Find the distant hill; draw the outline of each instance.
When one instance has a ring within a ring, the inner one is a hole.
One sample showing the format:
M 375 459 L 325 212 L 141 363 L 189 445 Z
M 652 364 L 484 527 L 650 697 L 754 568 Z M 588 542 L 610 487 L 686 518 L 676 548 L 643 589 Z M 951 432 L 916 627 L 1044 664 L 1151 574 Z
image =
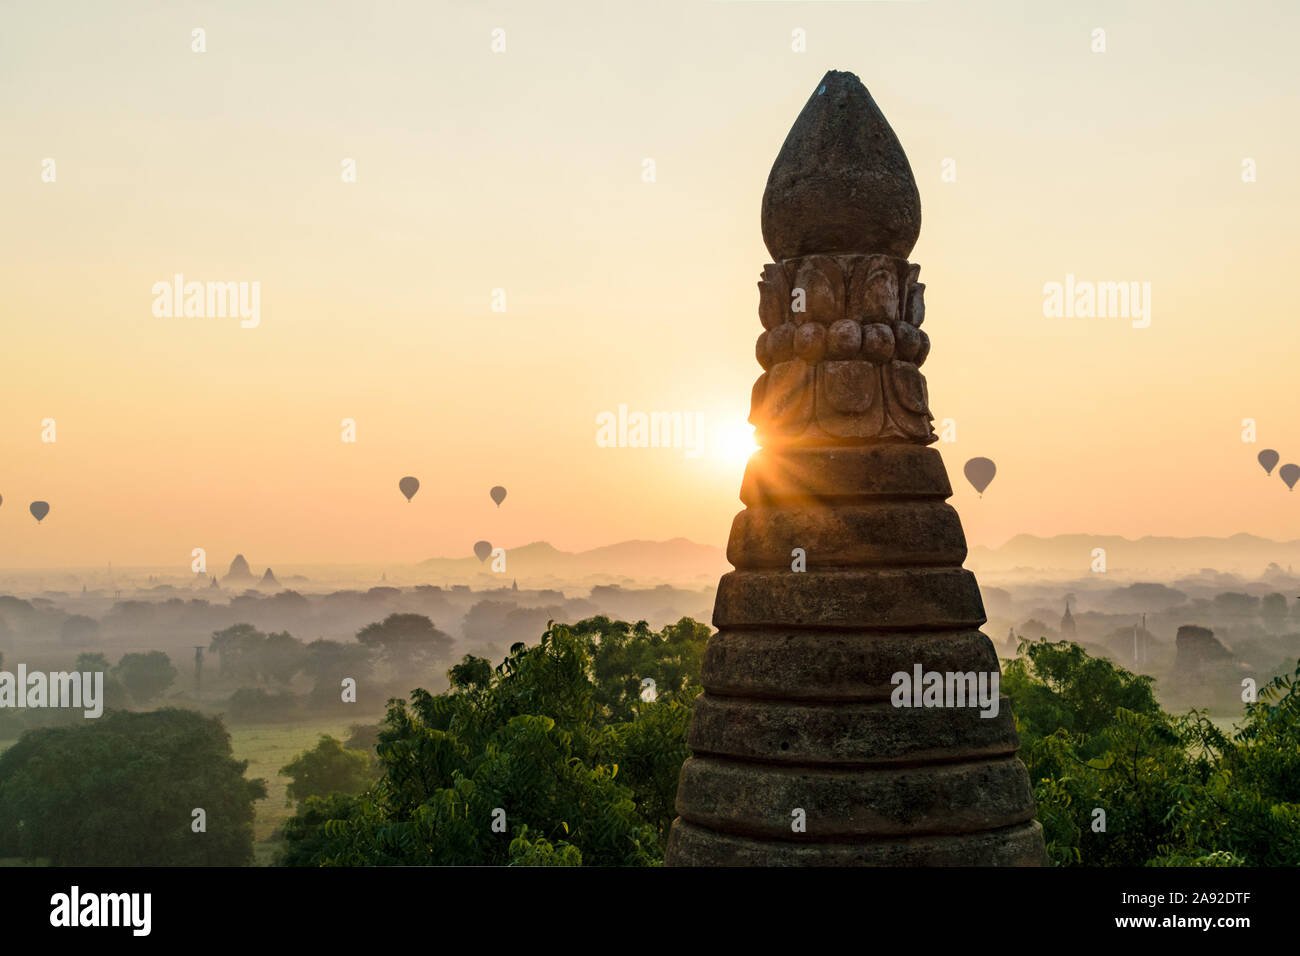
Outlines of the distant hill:
M 1107 573 L 1136 574 L 1175 574 L 1211 569 L 1215 571 L 1261 575 L 1271 563 L 1284 570 L 1291 566 L 1300 568 L 1300 541 L 1281 542 L 1244 533 L 1225 538 L 1203 537 L 1182 538 L 1149 536 L 1132 540 L 1120 536 L 1075 534 L 1041 537 L 1024 534 L 1015 536 L 999 548 L 971 547 L 966 566 L 975 571 L 1028 571 L 1089 573 L 1095 547 L 1104 549 Z
M 1107 574 L 1171 579 L 1183 575 L 1203 576 L 1245 574 L 1253 578 L 1270 572 L 1285 576 L 1290 566 L 1300 571 L 1300 541 L 1280 542 L 1244 533 L 1225 538 L 1203 537 L 1184 538 L 1151 536 L 1134 539 L 1113 535 L 1066 534 L 1049 537 L 1019 534 L 997 548 L 973 546 L 964 565 L 977 573 L 1023 572 L 1084 577 L 1089 575 L 1095 547 L 1105 549 Z M 716 583 L 717 578 L 731 569 L 723 548 L 678 538 L 665 541 L 631 540 L 581 552 L 563 552 L 544 540 L 508 549 L 506 576 L 532 585 L 551 584 L 633 583 L 644 586 L 664 583 L 687 586 Z M 490 575 L 492 558 L 482 562 L 470 555 L 457 558 L 429 558 L 417 566 L 435 582 L 482 584 L 484 575 Z
M 716 583 L 717 578 L 731 569 L 722 548 L 693 542 L 682 537 L 665 541 L 627 541 L 581 552 L 564 552 L 543 541 L 506 549 L 506 577 L 532 583 L 549 580 L 574 582 L 593 581 L 608 583 L 630 580 L 639 585 Z M 491 572 L 492 558 L 481 562 L 473 555 L 461 558 L 429 558 L 418 565 L 433 580 L 461 581 Z

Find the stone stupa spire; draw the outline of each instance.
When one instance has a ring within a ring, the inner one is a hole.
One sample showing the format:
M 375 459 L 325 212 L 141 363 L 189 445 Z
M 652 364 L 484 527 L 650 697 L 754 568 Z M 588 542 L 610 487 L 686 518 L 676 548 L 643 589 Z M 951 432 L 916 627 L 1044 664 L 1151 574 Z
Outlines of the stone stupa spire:
M 1044 845 L 1007 701 L 925 704 L 920 686 L 903 698 L 896 676 L 963 675 L 990 686 L 1000 667 L 993 643 L 978 629 L 986 620 L 976 580 L 962 566 L 967 548 L 942 459 L 935 449 L 925 380 L 919 369 L 930 349 L 919 267 L 906 261 L 920 231 L 918 189 L 899 141 L 863 84 L 851 73 L 832 71 L 821 80 L 789 133 L 769 176 L 762 207 L 762 233 L 775 262 L 762 270 L 757 358 L 764 371 L 753 388 L 751 417 L 761 447 L 747 466 L 727 550 L 735 570 L 721 578 L 703 670 L 704 692 L 696 703 L 689 740 L 694 755 L 682 768 L 667 865 L 972 865 L 1045 863 Z

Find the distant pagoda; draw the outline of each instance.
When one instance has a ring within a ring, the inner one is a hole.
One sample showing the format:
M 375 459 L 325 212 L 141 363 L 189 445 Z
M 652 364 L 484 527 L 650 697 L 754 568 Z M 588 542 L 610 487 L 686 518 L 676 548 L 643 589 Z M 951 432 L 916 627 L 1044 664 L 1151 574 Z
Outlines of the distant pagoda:
M 1076 622 L 1070 610 L 1068 598 L 1065 603 L 1065 611 L 1060 623 L 1060 632 L 1062 640 L 1071 641 L 1076 640 L 1077 632 Z

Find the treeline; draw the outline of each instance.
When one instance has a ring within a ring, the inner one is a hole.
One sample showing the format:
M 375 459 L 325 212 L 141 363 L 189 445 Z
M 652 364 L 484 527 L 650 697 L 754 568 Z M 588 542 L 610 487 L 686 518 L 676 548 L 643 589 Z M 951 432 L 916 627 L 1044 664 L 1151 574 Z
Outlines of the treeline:
M 297 812 L 284 828 L 284 865 L 657 865 L 662 859 L 709 627 L 686 618 L 661 630 L 601 617 L 548 627 L 537 645 L 515 644 L 498 664 L 469 654 L 449 669 L 445 693 L 417 690 L 406 699 L 392 699 L 381 725 L 355 728 L 346 743 L 327 737 L 283 768 Z M 1007 663 L 1001 689 L 1010 697 L 1050 856 L 1058 866 L 1300 866 L 1300 667 L 1262 688 L 1234 732 L 1222 732 L 1200 712 L 1170 715 L 1155 700 L 1152 681 L 1066 642 L 1023 642 L 1020 657 Z M 253 803 L 266 794 L 262 781 L 246 781 L 220 719 L 166 708 L 152 713 L 113 712 L 75 726 L 31 730 L 0 757 L 0 855 L 78 864 L 235 865 L 251 862 Z M 231 635 L 228 667 L 242 679 L 281 679 L 276 662 L 289 643 Z M 430 648 L 423 626 L 399 639 L 380 623 L 363 646 L 405 655 Z M 204 810 L 206 841 L 194 830 L 197 809 Z
M 386 587 L 319 593 L 202 590 L 194 591 L 160 587 L 134 597 L 112 600 L 100 594 L 80 595 L 48 591 L 30 599 L 0 594 L 0 649 L 48 656 L 129 643 L 182 654 L 208 639 L 208 635 L 244 623 L 267 633 L 288 632 L 340 641 L 349 640 L 362 626 L 394 614 L 420 614 L 438 622 L 447 633 L 465 642 L 467 650 L 498 660 L 516 641 L 534 642 L 550 620 L 577 620 L 602 614 L 615 619 L 650 620 L 656 627 L 705 610 L 713 603 L 710 589 L 595 587 L 589 597 L 569 597 L 553 589 L 515 590 L 509 587 L 479 590 L 422 585 L 408 588 Z
M 412 862 L 653 863 L 661 859 L 689 722 L 688 704 L 699 692 L 700 661 L 710 628 L 687 619 L 656 633 L 646 626 L 599 618 L 547 629 L 538 646 L 515 645 L 499 666 L 471 654 L 449 670 L 449 692 L 434 696 L 423 690 L 392 702 L 380 727 L 357 727 L 346 744 L 327 737 L 283 768 L 299 813 L 287 826 L 286 863 L 358 862 L 365 857 Z M 221 718 L 167 708 L 149 713 L 115 711 L 74 726 L 30 730 L 0 756 L 0 855 L 64 865 L 245 865 L 252 862 L 254 802 L 266 796 L 264 780 L 245 781 L 246 762 L 235 761 Z M 284 682 L 321 664 L 323 678 L 332 683 L 341 669 L 356 671 L 359 658 L 336 659 L 338 651 L 240 627 L 213 636 L 229 681 Z M 363 630 L 357 645 L 378 662 L 416 662 L 446 649 L 422 622 L 386 620 Z M 502 844 L 491 824 L 481 834 L 469 821 L 504 804 L 508 839 Z M 420 840 L 439 849 L 433 860 L 410 849 Z M 357 823 L 345 833 L 326 821 L 338 816 Z
M 221 708 L 235 722 L 287 720 L 310 713 L 332 710 L 351 713 L 358 709 L 375 713 L 390 696 L 408 694 L 413 686 L 439 676 L 439 668 L 448 664 L 455 641 L 421 614 L 395 614 L 360 628 L 355 643 L 320 639 L 307 644 L 286 632 L 264 633 L 245 623 L 214 633 L 208 650 L 217 657 L 213 686 L 230 694 Z M 349 694 L 345 681 L 350 681 L 354 693 Z
M 286 831 L 288 865 L 478 864 L 653 865 L 661 862 L 681 764 L 687 755 L 686 734 L 707 628 L 687 620 L 657 635 L 601 619 L 550 629 L 538 647 L 516 647 L 497 668 L 471 657 L 452 671 L 450 692 L 394 702 L 378 733 L 377 764 L 365 769 L 354 752 L 349 791 L 306 790 Z M 1223 733 L 1200 711 L 1175 717 L 1157 704 L 1151 677 L 1135 675 L 1071 642 L 1022 642 L 1020 657 L 1008 663 L 1002 689 L 1010 696 L 1052 863 L 1059 865 L 1124 866 L 1300 866 L 1300 667 L 1263 687 L 1234 732 Z M 637 673 L 669 674 L 671 691 L 652 705 L 636 701 Z M 334 746 L 314 754 L 319 763 L 346 759 Z
M 144 708 L 154 703 L 174 682 L 178 673 L 167 654 L 160 651 L 123 654 L 117 664 L 112 664 L 106 655 L 99 653 L 84 653 L 78 656 L 72 669 L 81 673 L 104 673 L 103 699 L 100 703 L 104 709 Z M 25 730 L 41 727 L 80 722 L 84 719 L 84 711 L 76 709 L 44 708 L 26 709 L 0 708 L 0 739 L 16 738 Z M 0 670 L 4 665 L 4 655 L 0 652 Z
M 1058 865 L 1117 866 L 1300 866 L 1300 660 L 1292 675 L 1281 675 L 1261 689 L 1233 733 L 1224 733 L 1201 711 L 1171 716 L 1155 700 L 1152 677 L 1134 675 L 1106 659 L 1092 657 L 1074 643 L 1041 641 L 1021 644 L 1021 656 L 1007 663 L 1001 689 L 1012 699 L 1022 756 L 1029 772 L 1051 859 Z
M 455 641 L 424 615 L 395 613 L 360 628 L 354 641 L 317 640 L 306 643 L 286 631 L 266 633 L 244 622 L 213 633 L 203 655 L 192 665 L 185 662 L 186 678 L 167 653 L 160 650 L 126 653 L 113 665 L 104 653 L 86 652 L 78 655 L 72 670 L 104 674 L 104 706 L 111 709 L 143 709 L 160 703 L 222 713 L 236 723 L 285 721 L 332 712 L 341 715 L 379 714 L 390 697 L 407 695 L 413 687 L 439 680 L 451 659 Z M 80 721 L 82 712 L 56 709 L 0 710 L 0 739 L 17 737 L 23 730 Z
M 377 738 L 378 779 L 359 793 L 335 792 L 293 784 L 303 799 L 285 829 L 287 848 L 281 861 L 287 865 L 476 865 L 481 864 L 652 865 L 662 861 L 681 765 L 687 756 L 686 737 L 709 628 L 688 618 L 659 631 L 599 616 L 569 627 L 553 624 L 534 647 L 517 644 L 499 665 L 470 655 L 449 671 L 451 689 L 437 696 L 422 690 L 392 703 Z M 327 776 L 321 765 L 337 764 L 333 775 L 345 775 L 344 761 L 351 761 L 354 787 L 365 774 L 357 758 L 326 739 L 310 757 L 316 780 Z

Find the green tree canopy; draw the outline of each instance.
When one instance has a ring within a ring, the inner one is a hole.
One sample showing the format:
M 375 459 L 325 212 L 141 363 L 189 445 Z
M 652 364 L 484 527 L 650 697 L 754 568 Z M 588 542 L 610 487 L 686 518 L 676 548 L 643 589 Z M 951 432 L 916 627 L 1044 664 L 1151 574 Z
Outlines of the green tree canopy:
M 266 796 L 264 781 L 243 779 L 247 763 L 231 756 L 230 738 L 220 721 L 189 710 L 163 709 L 146 713 L 115 711 L 74 726 L 30 730 L 0 756 L 0 855 L 47 859 L 52 865 L 240 866 L 253 861 L 253 802 Z M 206 811 L 206 832 L 193 832 L 194 809 Z
M 104 706 L 106 710 L 122 709 L 128 707 L 130 702 L 128 692 L 112 666 L 107 656 L 101 653 L 84 652 L 79 654 L 74 665 L 74 671 L 91 673 L 102 672 L 104 676 Z
M 447 657 L 454 645 L 454 640 L 448 635 L 437 629 L 429 618 L 423 615 L 407 613 L 393 613 L 381 621 L 370 624 L 360 630 L 357 635 L 358 642 L 364 646 L 377 648 L 392 659 L 409 659 L 413 657 L 422 657 L 430 659 L 441 659 Z
M 1279 676 L 1260 691 L 1258 702 L 1246 705 L 1244 720 L 1231 735 L 1223 733 L 1200 711 L 1177 717 L 1163 711 L 1154 698 L 1150 679 L 1091 656 L 1071 642 L 1021 644 L 1025 655 L 1007 664 L 1002 688 L 1013 701 L 1022 757 L 1029 772 L 1051 859 L 1058 864 L 1134 866 L 1300 865 L 1300 661 L 1293 676 Z
M 142 706 L 146 705 L 162 694 L 175 680 L 177 671 L 167 654 L 161 651 L 153 651 L 146 653 L 129 653 L 124 655 L 113 670 L 114 675 L 118 678 L 136 703 Z
M 345 749 L 338 739 L 322 734 L 316 747 L 303 753 L 281 769 L 280 773 L 291 778 L 287 791 L 288 800 L 301 802 L 312 796 L 326 796 L 336 793 L 348 795 L 360 793 L 371 783 L 375 776 L 370 755 L 362 751 Z
M 646 626 L 595 618 L 567 627 L 551 624 L 535 646 L 516 644 L 498 667 L 470 655 L 449 670 L 450 690 L 437 696 L 417 689 L 408 700 L 392 700 L 377 745 L 383 774 L 364 795 L 309 796 L 286 827 L 288 864 L 370 865 L 387 864 L 647 865 L 661 862 L 680 767 L 687 754 L 688 703 L 699 693 L 699 665 L 710 628 L 687 619 L 655 633 Z M 657 701 L 642 701 L 639 688 L 646 677 L 656 681 Z
M 219 654 L 219 673 L 223 678 L 247 685 L 266 684 L 287 685 L 296 674 L 307 666 L 309 654 L 304 644 L 287 632 L 265 634 L 249 624 L 241 623 L 213 633 L 208 650 Z

